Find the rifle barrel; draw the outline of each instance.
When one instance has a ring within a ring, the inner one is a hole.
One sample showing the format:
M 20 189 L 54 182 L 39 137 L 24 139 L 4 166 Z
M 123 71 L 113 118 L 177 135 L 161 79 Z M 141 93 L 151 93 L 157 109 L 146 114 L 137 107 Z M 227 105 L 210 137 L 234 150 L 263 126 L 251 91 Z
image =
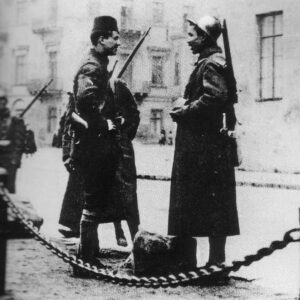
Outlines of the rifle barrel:
M 148 29 L 143 35 L 136 46 L 135 47 L 132 52 L 127 59 L 124 64 L 122 68 L 117 77 L 117 78 L 121 78 L 124 73 L 125 72 L 127 67 L 133 58 L 135 54 L 138 50 L 146 37 L 150 31 L 151 27 L 148 28 Z
M 231 95 L 233 103 L 237 103 L 238 100 L 237 93 L 236 81 L 233 68 L 231 53 L 230 49 L 228 33 L 227 28 L 226 21 L 224 18 L 223 23 L 223 28 L 222 33 L 223 37 L 224 49 L 226 60 L 227 67 L 229 71 L 229 75 L 228 73 L 229 78 L 230 90 L 231 88 L 232 95 Z
M 52 83 L 53 79 L 50 79 L 50 80 L 38 93 L 29 104 L 20 115 L 21 119 L 25 114 L 31 107 L 34 103 L 46 89 L 51 83 Z

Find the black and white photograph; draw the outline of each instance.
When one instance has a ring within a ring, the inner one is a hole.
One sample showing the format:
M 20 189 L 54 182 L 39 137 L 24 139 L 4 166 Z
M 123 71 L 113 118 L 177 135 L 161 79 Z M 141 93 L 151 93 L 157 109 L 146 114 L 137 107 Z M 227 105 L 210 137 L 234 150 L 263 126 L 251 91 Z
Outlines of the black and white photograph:
M 75 299 L 180 299 L 297 300 L 300 296 L 300 0 L 0 0 L 0 300 Z

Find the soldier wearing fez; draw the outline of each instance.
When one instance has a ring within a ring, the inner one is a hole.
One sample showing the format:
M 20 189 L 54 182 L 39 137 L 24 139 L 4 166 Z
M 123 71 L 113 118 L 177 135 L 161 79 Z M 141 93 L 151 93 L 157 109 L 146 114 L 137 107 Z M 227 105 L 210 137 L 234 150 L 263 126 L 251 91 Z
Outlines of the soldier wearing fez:
M 132 174 L 127 174 L 127 180 L 132 177 L 135 181 L 135 168 L 134 163 L 126 161 L 124 151 L 128 152 L 130 159 L 134 159 L 131 141 L 135 134 L 139 120 L 138 112 L 131 94 L 125 85 L 121 81 L 111 79 L 107 67 L 109 61 L 107 57 L 115 55 L 120 44 L 119 33 L 116 20 L 108 15 L 95 18 L 90 38 L 93 46 L 88 55 L 81 65 L 74 80 L 75 109 L 82 119 L 86 121 L 87 129 L 75 130 L 76 140 L 73 157 L 84 179 L 84 205 L 80 225 L 80 238 L 78 250 L 78 256 L 84 260 L 94 264 L 101 265 L 97 258 L 99 250 L 99 244 L 97 230 L 99 224 L 127 219 L 132 239 L 138 230 L 139 220 L 135 186 L 134 182 L 131 186 L 135 195 L 131 197 L 119 197 L 124 191 L 123 172 L 130 164 Z M 120 106 L 120 102 L 125 101 L 122 97 L 134 102 Z M 116 95 L 117 90 L 121 91 L 120 96 Z
M 223 124 L 223 115 L 226 105 L 232 105 L 228 96 L 228 84 L 226 76 L 226 67 L 221 48 L 217 44 L 217 40 L 221 33 L 221 25 L 218 19 L 207 15 L 196 22 L 189 20 L 188 37 L 188 44 L 193 54 L 200 55 L 186 87 L 184 97 L 176 107 L 170 113 L 173 121 L 177 123 L 177 130 L 171 186 L 168 231 L 170 235 L 202 237 L 208 237 L 210 247 L 208 264 L 219 264 L 225 262 L 225 250 L 226 236 L 239 235 L 238 214 L 237 216 L 234 165 L 232 157 L 233 153 L 227 151 L 228 136 L 223 135 L 221 131 Z M 235 123 L 235 115 L 230 122 Z

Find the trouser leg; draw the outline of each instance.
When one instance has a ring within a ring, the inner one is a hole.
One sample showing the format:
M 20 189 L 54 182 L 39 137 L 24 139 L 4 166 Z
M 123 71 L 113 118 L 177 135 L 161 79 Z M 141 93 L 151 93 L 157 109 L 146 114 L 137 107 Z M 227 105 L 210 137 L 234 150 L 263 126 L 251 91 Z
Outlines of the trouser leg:
M 94 221 L 87 221 L 83 218 L 81 219 L 80 228 L 80 239 L 79 243 L 78 256 L 85 261 L 93 263 L 95 259 L 99 252 L 99 242 L 97 229 L 98 227 L 98 223 Z
M 17 168 L 13 165 L 12 165 L 7 168 L 8 173 L 7 188 L 8 189 L 10 193 L 15 193 L 16 191 L 15 185 L 16 181 Z
M 209 237 L 209 259 L 208 263 L 211 264 L 217 264 L 225 262 L 225 250 L 226 240 L 226 236 L 222 236 L 218 237 Z
M 114 221 L 115 232 L 117 243 L 119 246 L 126 247 L 128 246 L 127 241 L 125 237 L 124 232 L 122 228 L 121 221 L 116 221 L 115 223 Z
M 125 238 L 124 232 L 121 224 L 121 221 L 116 221 L 115 223 L 114 221 L 115 234 L 117 239 L 120 238 Z
M 129 219 L 128 218 L 127 222 L 131 236 L 132 241 L 133 241 L 135 236 L 138 231 L 138 224 L 136 222 Z

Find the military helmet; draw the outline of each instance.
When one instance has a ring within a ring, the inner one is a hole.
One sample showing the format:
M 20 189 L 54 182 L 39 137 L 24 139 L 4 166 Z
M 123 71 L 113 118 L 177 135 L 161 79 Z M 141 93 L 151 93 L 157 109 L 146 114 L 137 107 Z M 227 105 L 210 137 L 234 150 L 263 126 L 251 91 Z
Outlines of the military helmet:
M 221 24 L 219 19 L 213 16 L 206 15 L 208 16 L 204 16 L 198 20 L 198 22 L 192 21 L 194 20 L 188 19 L 187 21 L 193 25 L 197 26 L 198 27 L 203 31 L 211 38 L 215 41 L 217 41 L 217 40 L 220 35 L 222 31 L 222 29 Z

